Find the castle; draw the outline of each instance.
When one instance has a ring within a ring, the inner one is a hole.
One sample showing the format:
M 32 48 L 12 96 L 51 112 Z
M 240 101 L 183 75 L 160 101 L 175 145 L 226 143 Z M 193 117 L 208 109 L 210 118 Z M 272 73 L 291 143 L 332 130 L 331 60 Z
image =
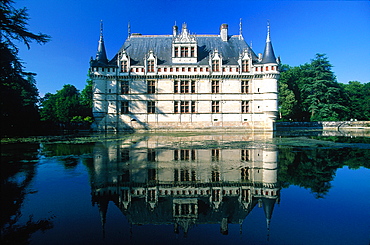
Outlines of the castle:
M 245 41 L 242 35 L 241 24 L 239 35 L 229 35 L 227 23 L 221 25 L 219 35 L 192 35 L 184 22 L 180 32 L 177 26 L 173 26 L 172 35 L 145 35 L 134 33 L 130 34 L 114 58 L 108 60 L 106 53 L 103 36 L 102 25 L 96 58 L 90 60 L 90 77 L 93 82 L 93 114 L 95 121 L 92 127 L 97 131 L 110 131 L 168 129 L 190 130 L 199 129 L 230 129 L 257 130 L 274 130 L 274 124 L 278 110 L 278 94 L 277 81 L 279 77 L 279 60 L 275 56 L 270 37 L 270 30 L 269 25 L 264 53 L 257 55 Z

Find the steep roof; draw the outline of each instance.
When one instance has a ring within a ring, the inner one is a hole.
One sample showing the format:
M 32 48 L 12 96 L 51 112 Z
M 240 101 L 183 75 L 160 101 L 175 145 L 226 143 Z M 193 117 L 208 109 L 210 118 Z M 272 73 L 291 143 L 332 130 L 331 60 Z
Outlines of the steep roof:
M 131 65 L 143 65 L 145 57 L 151 49 L 158 59 L 158 65 L 172 65 L 172 45 L 173 35 L 133 35 L 127 39 L 119 51 L 119 52 L 124 51 L 131 57 Z M 245 50 L 250 51 L 253 60 L 257 61 L 259 59 L 256 55 L 246 43 L 245 41 L 238 36 L 230 36 L 227 42 L 222 41 L 219 35 L 195 35 L 197 41 L 198 51 L 198 65 L 204 65 L 208 64 L 209 56 L 216 48 L 222 56 L 223 64 L 228 65 L 237 65 L 240 54 Z M 176 65 L 180 65 L 177 62 Z
M 268 32 L 266 40 L 266 43 L 265 47 L 264 52 L 261 63 L 265 64 L 268 63 L 277 63 L 273 48 L 270 37 L 270 28 L 268 24 Z

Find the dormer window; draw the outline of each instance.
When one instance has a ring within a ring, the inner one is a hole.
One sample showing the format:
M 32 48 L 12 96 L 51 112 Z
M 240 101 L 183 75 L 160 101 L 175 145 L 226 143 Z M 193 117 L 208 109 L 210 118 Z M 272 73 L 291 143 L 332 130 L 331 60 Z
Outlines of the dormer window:
M 222 57 L 220 53 L 219 54 L 218 50 L 215 50 L 213 54 L 210 57 L 211 60 L 210 61 L 211 71 L 214 72 L 220 72 L 221 70 L 221 65 Z
M 148 73 L 152 73 L 155 72 L 156 62 L 157 61 L 155 56 L 152 50 L 151 50 L 147 56 L 146 66 L 146 70 Z
M 121 72 L 128 72 L 128 64 L 127 60 L 125 60 L 121 62 Z
M 148 60 L 147 72 L 154 72 L 154 60 Z
M 195 37 L 195 36 L 189 34 L 186 24 L 183 24 L 181 34 L 179 35 L 174 36 L 174 38 L 172 42 L 172 62 L 175 63 L 196 63 L 197 61 L 197 41 Z
M 220 70 L 220 64 L 219 60 L 212 60 L 212 71 L 215 72 L 219 72 Z
M 242 72 L 249 72 L 249 60 L 242 60 Z

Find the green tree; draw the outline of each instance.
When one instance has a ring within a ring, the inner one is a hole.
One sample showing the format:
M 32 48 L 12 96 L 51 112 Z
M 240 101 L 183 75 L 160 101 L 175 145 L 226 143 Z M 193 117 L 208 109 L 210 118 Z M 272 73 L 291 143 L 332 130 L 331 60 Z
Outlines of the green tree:
M 348 101 L 347 106 L 349 110 L 349 116 L 351 119 L 364 120 L 370 120 L 370 83 L 367 83 L 363 84 L 357 81 L 351 81 L 347 84 L 341 84 L 342 87 L 347 95 L 348 99 Z
M 300 69 L 296 67 L 294 68 L 284 65 L 283 65 L 281 69 L 281 74 L 280 78 L 278 82 L 279 90 L 279 108 L 280 118 L 283 120 L 292 121 L 290 120 L 296 121 L 300 110 L 299 106 L 299 102 L 297 98 L 299 95 L 296 84 L 296 80 L 298 79 L 297 72 Z
M 41 106 L 40 110 L 41 120 L 47 123 L 58 127 L 60 126 L 64 128 L 82 127 L 88 127 L 92 121 L 91 102 L 92 104 L 90 97 L 91 83 L 92 82 L 88 83 L 85 88 L 81 94 L 76 88 L 75 86 L 69 84 L 62 86 L 64 87 L 55 94 L 47 93 L 44 98 L 42 98 Z
M 0 0 L 0 91 L 1 123 L 1 135 L 12 134 L 30 133 L 30 129 L 35 129 L 38 122 L 38 112 L 37 108 L 38 98 L 38 91 L 36 87 L 34 78 L 35 74 L 24 72 L 24 68 L 18 56 L 18 50 L 13 41 L 20 41 L 29 48 L 31 42 L 35 41 L 40 44 L 46 43 L 49 39 L 49 36 L 42 34 L 34 34 L 28 31 L 27 26 L 28 17 L 27 8 L 17 9 L 12 6 L 14 2 L 10 0 Z
M 280 112 L 283 120 L 306 121 L 328 121 L 347 120 L 349 113 L 347 106 L 348 98 L 343 88 L 337 82 L 334 74 L 331 70 L 332 66 L 324 54 L 316 54 L 316 57 L 309 63 L 295 67 L 283 66 L 279 83 L 279 90 Z
M 347 119 L 348 111 L 345 105 L 345 94 L 337 82 L 334 74 L 331 69 L 332 67 L 327 58 L 324 54 L 316 54 L 316 56 L 306 68 L 303 72 L 304 76 L 301 80 L 304 84 L 301 84 L 301 93 L 305 99 L 303 102 L 303 106 L 310 114 L 310 121 L 330 121 L 343 120 Z

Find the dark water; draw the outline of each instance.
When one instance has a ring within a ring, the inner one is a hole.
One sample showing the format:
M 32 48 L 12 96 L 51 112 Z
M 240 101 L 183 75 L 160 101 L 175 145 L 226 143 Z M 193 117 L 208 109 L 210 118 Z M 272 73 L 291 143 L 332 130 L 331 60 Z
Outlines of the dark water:
M 299 135 L 294 137 L 285 133 L 279 136 L 240 133 L 228 134 L 196 135 L 136 134 L 90 138 L 88 143 L 72 140 L 62 142 L 7 144 L 1 145 L 1 244 L 230 244 L 370 244 L 370 148 L 369 137 L 351 137 L 330 135 L 310 136 Z

